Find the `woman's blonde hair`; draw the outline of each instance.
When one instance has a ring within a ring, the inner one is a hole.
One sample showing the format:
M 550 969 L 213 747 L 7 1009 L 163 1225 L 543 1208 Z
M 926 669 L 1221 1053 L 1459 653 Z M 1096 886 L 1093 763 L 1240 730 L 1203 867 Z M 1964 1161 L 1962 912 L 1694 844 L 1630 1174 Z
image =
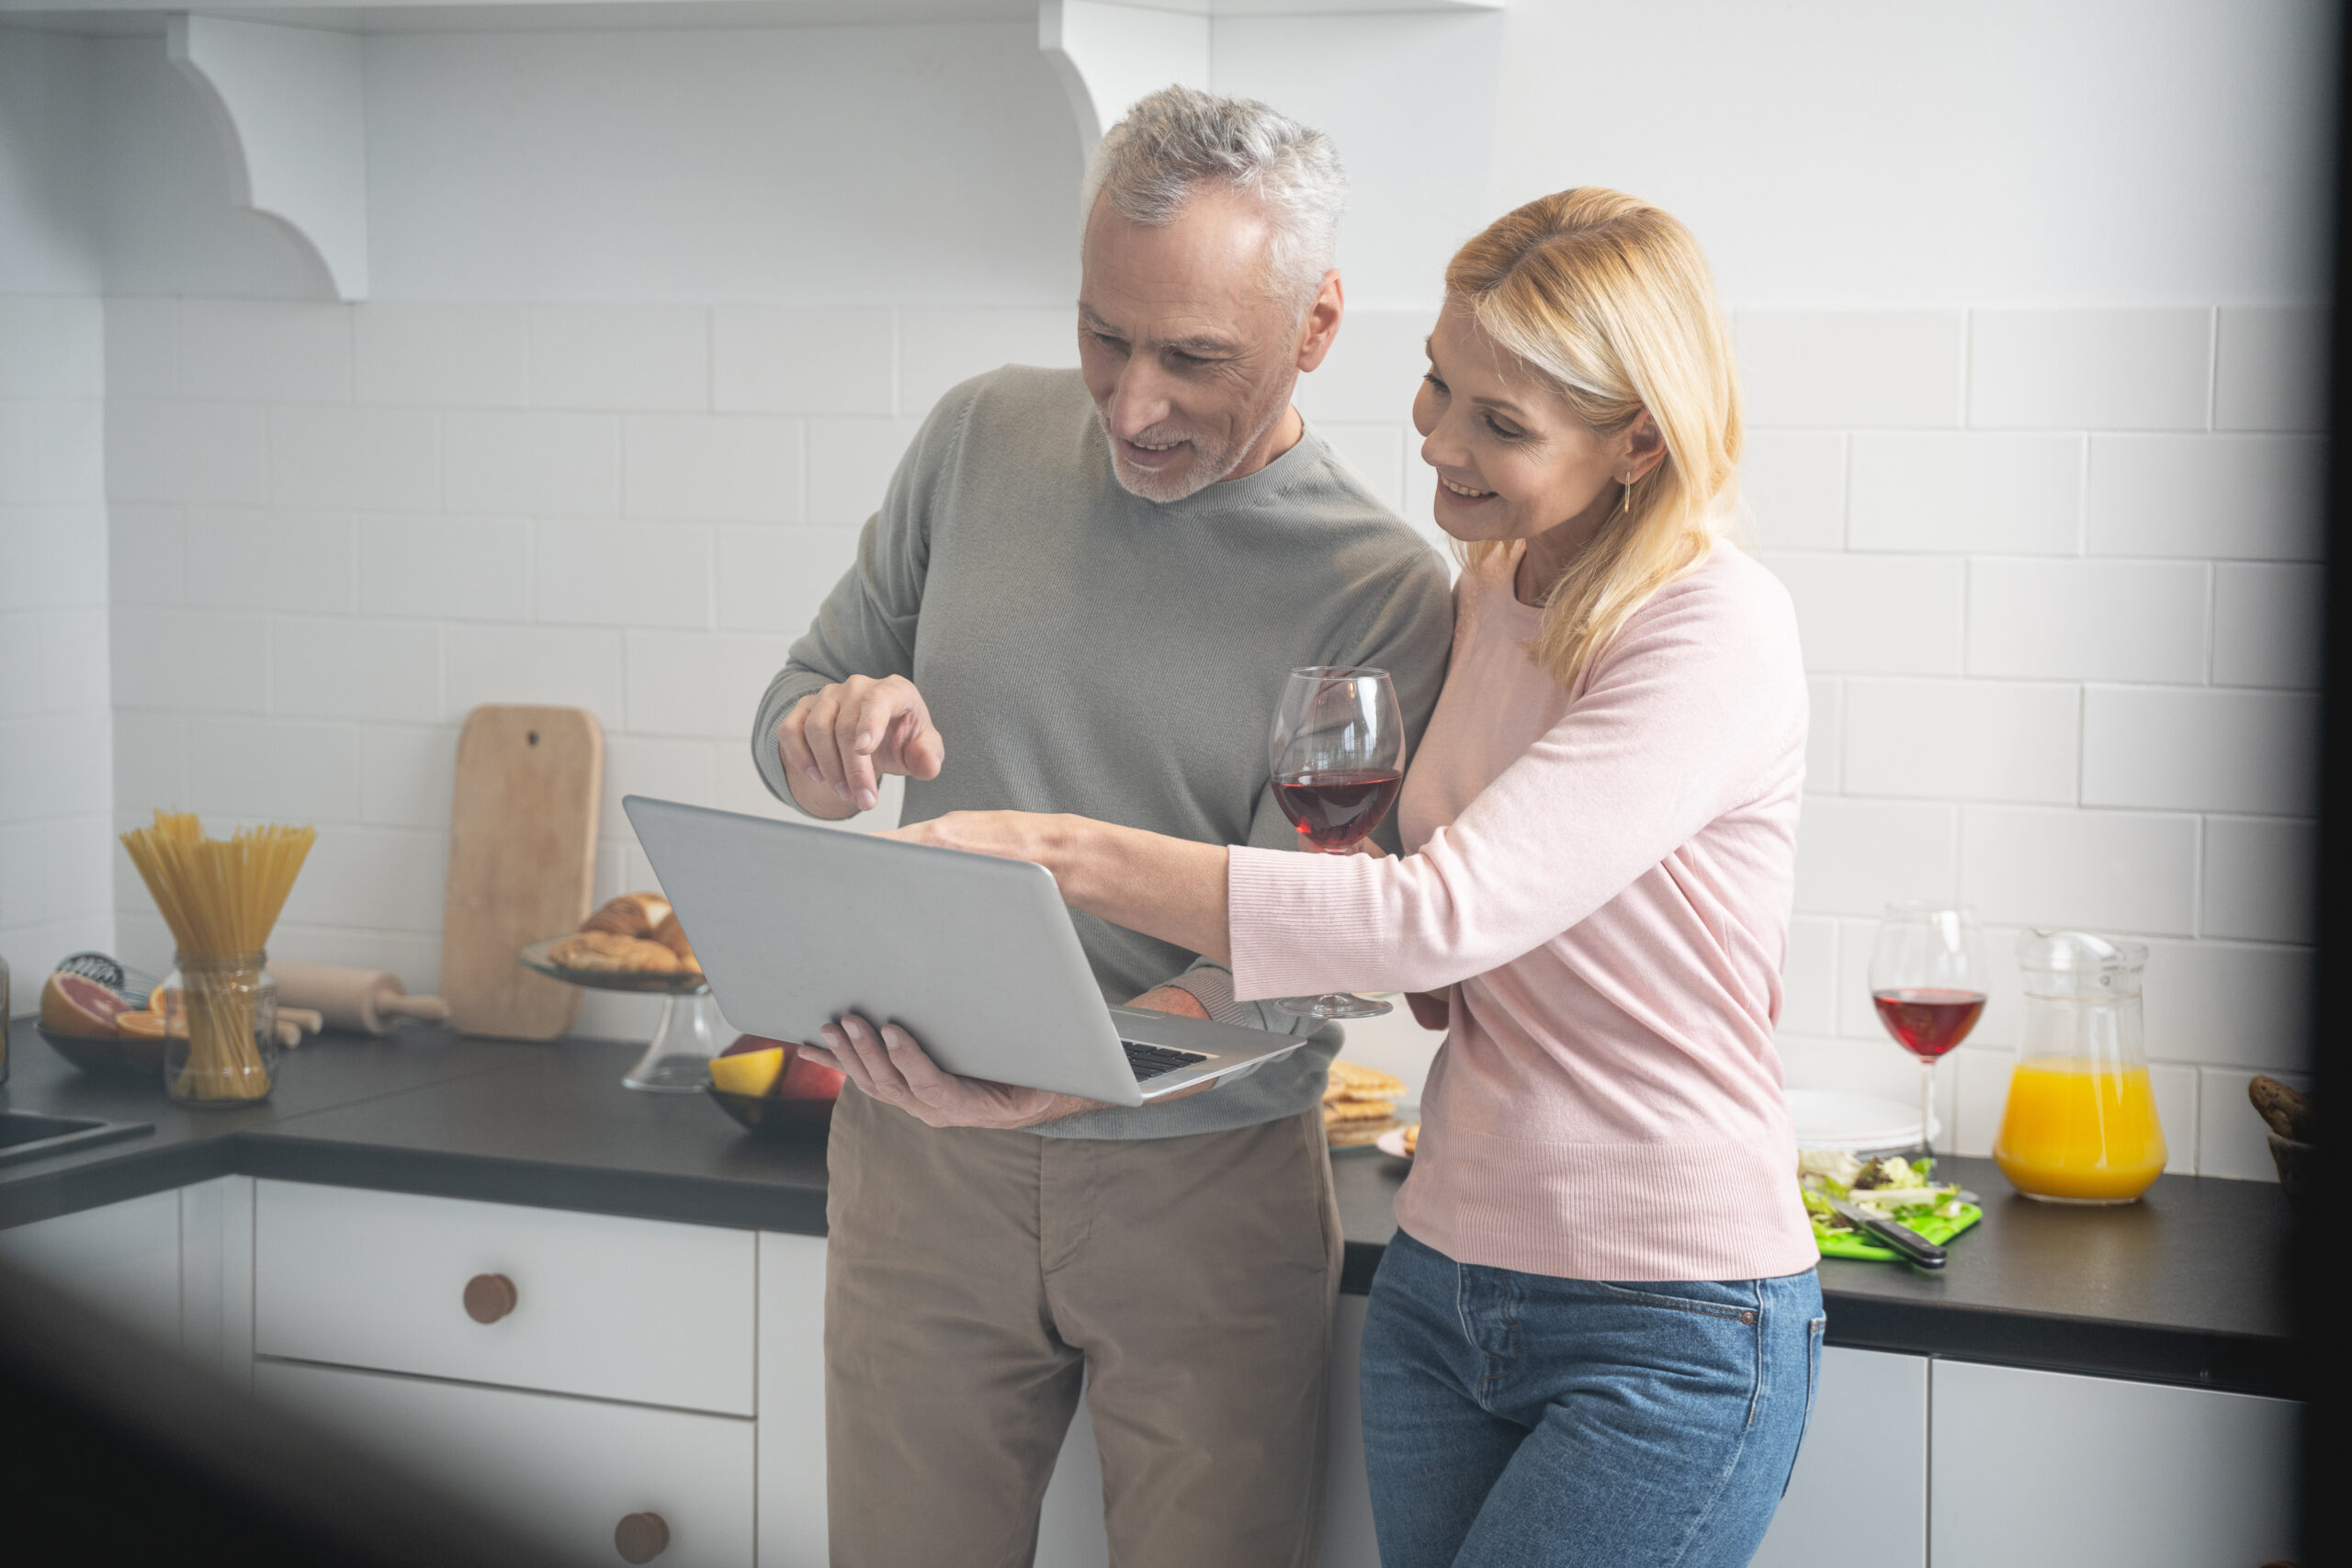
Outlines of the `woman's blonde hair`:
M 1586 549 L 1548 592 L 1532 654 L 1565 686 L 1571 686 L 1602 645 L 1653 592 L 1705 558 L 1736 497 L 1742 430 L 1734 361 L 1707 265 L 1693 236 L 1677 219 L 1646 202 L 1613 190 L 1588 186 L 1540 198 L 1504 216 L 1459 250 L 1445 273 L 1449 301 L 1465 308 L 1494 343 L 1550 381 L 1577 420 L 1604 437 L 1623 430 L 1646 410 L 1663 435 L 1665 457 L 1634 485 Z M 1509 547 L 1505 541 L 1470 545 L 1464 554 L 1474 567 Z

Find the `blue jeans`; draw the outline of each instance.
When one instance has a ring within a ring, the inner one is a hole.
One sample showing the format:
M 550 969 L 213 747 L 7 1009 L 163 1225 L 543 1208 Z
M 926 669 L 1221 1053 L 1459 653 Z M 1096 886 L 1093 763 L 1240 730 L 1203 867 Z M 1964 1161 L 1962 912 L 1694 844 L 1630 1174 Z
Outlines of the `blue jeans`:
M 1812 1406 L 1826 1318 L 1815 1273 L 1735 1281 L 1619 1283 L 1569 1280 L 1456 1262 L 1400 1232 L 1387 1248 L 1371 1292 L 1361 1364 L 1363 1439 L 1383 1568 L 1497 1568 L 1575 1564 L 1603 1568 L 1739 1568 L 1754 1555 L 1785 1489 Z

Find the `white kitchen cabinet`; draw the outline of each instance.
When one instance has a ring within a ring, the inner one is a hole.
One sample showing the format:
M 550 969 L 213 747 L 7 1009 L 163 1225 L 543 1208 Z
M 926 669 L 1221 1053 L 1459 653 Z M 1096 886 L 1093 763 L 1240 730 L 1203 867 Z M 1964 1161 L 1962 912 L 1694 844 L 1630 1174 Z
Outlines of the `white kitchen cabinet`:
M 166 1190 L 0 1232 L 0 1258 L 160 1343 L 177 1348 L 181 1342 L 181 1194 Z
M 627 1515 L 658 1514 L 670 1541 L 655 1561 L 663 1568 L 743 1568 L 753 1561 L 754 1425 L 747 1419 L 265 1359 L 255 1367 L 254 1388 L 261 1397 L 336 1430 L 540 1540 L 561 1560 L 580 1563 L 619 1562 L 614 1531 Z
M 756 1240 L 752 1232 L 508 1205 L 266 1180 L 255 1190 L 255 1351 L 260 1355 L 744 1416 L 752 1415 L 755 1380 Z M 468 1291 L 503 1280 L 503 1310 L 488 1322 L 477 1319 Z
M 1928 1359 L 1924 1357 L 1826 1348 L 1813 1412 L 1789 1486 L 1751 1568 L 1927 1568 L 1928 1528 Z
M 823 1325 L 826 1242 L 820 1237 L 763 1232 L 758 1235 L 758 1404 L 763 1413 L 758 1444 L 758 1568 L 828 1568 Z
M 2302 1406 L 2293 1402 L 2179 1387 L 1938 1359 L 1932 1370 L 1931 1558 L 1937 1568 L 2248 1568 L 2293 1556 Z

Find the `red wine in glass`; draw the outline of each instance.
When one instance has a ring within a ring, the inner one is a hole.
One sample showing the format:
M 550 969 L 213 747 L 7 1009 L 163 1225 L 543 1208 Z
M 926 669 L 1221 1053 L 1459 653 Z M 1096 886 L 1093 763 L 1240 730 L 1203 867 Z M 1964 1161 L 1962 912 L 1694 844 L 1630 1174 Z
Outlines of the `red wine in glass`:
M 1873 992 L 1873 1001 L 1882 1023 L 1902 1046 L 1925 1061 L 1938 1059 L 1961 1043 L 1973 1029 L 1985 1006 L 1986 996 L 1982 992 L 1930 987 L 1906 987 Z
M 1337 852 L 1352 849 L 1385 818 L 1402 786 L 1402 772 L 1395 769 L 1350 769 L 1302 773 L 1272 781 L 1279 807 L 1316 851 Z

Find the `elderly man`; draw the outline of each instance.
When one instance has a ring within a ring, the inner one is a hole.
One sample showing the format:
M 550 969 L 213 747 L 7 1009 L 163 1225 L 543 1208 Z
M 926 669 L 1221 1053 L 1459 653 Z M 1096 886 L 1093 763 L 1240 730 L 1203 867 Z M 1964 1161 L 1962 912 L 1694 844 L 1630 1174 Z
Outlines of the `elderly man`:
M 839 820 L 875 805 L 879 773 L 903 773 L 908 820 L 977 807 L 1077 812 L 1214 842 L 1295 843 L 1269 788 L 1267 736 L 1286 671 L 1302 665 L 1367 664 L 1389 669 L 1416 739 L 1435 699 L 1451 637 L 1450 591 L 1439 558 L 1351 476 L 1290 404 L 1297 376 L 1321 363 L 1341 322 L 1342 288 L 1330 262 L 1345 179 L 1329 140 L 1261 106 L 1173 87 L 1144 100 L 1103 139 L 1086 174 L 1078 373 L 1006 367 L 946 393 L 904 457 L 858 554 L 762 703 L 752 750 L 771 790 L 813 816 Z M 1318 1534 L 1330 1316 L 1341 1254 L 1318 1107 L 1336 1029 L 1252 1074 L 1137 1111 L 919 1073 L 919 1089 L 861 1022 L 865 1057 L 832 1123 L 826 1336 L 829 1509 L 836 1564 L 1025 1564 L 1034 1555 L 1041 1500 L 1082 1386 L 1096 1424 L 1114 1560 L 1125 1568 L 1287 1565 L 1309 1561 Z M 1076 917 L 1095 975 L 1112 999 L 1282 1031 L 1316 1027 L 1265 1005 L 1235 1002 L 1229 975 L 1139 933 Z

